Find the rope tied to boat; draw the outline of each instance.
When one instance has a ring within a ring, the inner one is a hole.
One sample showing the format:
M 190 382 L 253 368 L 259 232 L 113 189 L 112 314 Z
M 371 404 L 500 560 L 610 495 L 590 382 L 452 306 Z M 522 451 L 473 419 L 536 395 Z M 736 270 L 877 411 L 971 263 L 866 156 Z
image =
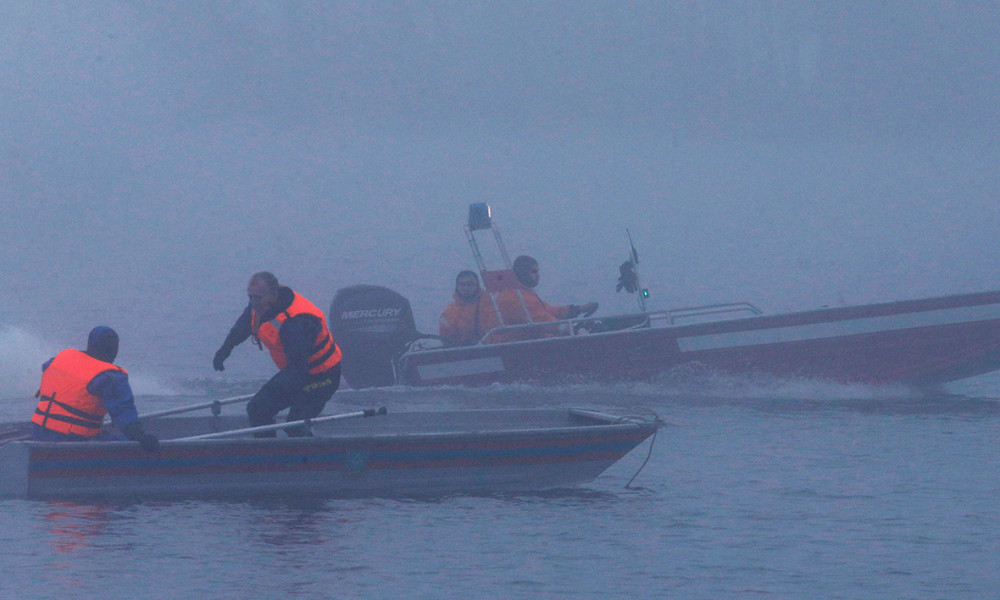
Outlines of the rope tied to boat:
M 616 422 L 634 422 L 638 421 L 645 422 L 663 422 L 657 413 L 651 409 L 643 408 L 646 414 L 636 415 L 625 415 L 619 418 Z M 637 470 L 624 486 L 625 489 L 641 489 L 639 488 L 633 488 L 631 485 L 647 464 L 652 456 L 652 452 L 659 429 L 658 427 L 654 431 L 650 439 L 647 455 Z
M 651 437 L 647 455 L 646 457 L 635 473 L 625 485 L 625 489 L 638 489 L 631 486 L 632 483 L 650 460 L 654 443 L 659 430 L 656 430 Z

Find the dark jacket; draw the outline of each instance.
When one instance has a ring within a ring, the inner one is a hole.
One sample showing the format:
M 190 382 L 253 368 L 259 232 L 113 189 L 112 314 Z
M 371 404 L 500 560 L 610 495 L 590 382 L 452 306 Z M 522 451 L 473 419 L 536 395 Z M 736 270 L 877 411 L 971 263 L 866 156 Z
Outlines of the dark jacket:
M 313 346 L 322 326 L 322 321 L 313 315 L 301 314 L 286 320 L 282 325 L 279 334 L 288 364 L 271 379 L 268 385 L 290 389 L 303 386 L 313 377 L 308 374 L 308 360 L 313 351 Z M 253 310 L 248 304 L 229 332 L 219 351 L 228 355 L 234 347 L 242 343 L 253 334 L 251 322 Z M 293 291 L 286 286 L 280 286 L 277 304 L 273 308 L 259 318 L 261 322 L 266 322 L 290 307 L 294 299 Z

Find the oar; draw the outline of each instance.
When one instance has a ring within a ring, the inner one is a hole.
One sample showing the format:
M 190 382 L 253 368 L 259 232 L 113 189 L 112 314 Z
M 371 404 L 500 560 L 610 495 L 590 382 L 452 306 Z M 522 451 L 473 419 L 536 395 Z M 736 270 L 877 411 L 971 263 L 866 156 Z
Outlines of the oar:
M 25 426 L 18 426 L 14 429 L 10 429 L 2 432 L 0 432 L 0 446 L 2 446 L 9 442 L 26 440 L 30 438 L 30 433 L 25 432 Z
M 183 413 L 208 408 L 214 409 L 212 414 L 219 415 L 221 406 L 229 404 L 248 401 L 254 397 L 253 395 L 247 395 L 218 400 L 201 404 L 165 410 L 141 415 L 142 420 Z
M 213 433 L 174 439 L 169 441 L 188 441 L 218 438 L 260 432 L 275 431 L 305 425 L 308 429 L 312 424 L 330 421 L 352 418 L 363 418 L 388 414 L 384 406 L 377 409 L 367 409 L 346 413 L 283 423 L 246 428 Z
M 148 419 L 194 411 L 206 408 L 211 408 L 214 415 L 218 416 L 221 412 L 221 406 L 229 404 L 248 401 L 254 397 L 254 395 L 247 395 L 228 398 L 205 403 L 144 414 L 140 415 L 140 419 Z M 338 392 L 338 397 L 358 391 L 349 389 Z

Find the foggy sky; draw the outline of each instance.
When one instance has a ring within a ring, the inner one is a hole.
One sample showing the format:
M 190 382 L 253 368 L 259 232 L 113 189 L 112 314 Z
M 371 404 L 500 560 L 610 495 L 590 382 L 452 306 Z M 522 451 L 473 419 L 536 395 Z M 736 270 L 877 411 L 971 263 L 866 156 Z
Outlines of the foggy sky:
M 588 2 L 550 3 L 517 1 L 500 3 L 436 2 L 329 3 L 243 2 L 180 3 L 167 6 L 121 2 L 71 3 L 3 3 L 4 112 L 21 133 L 71 131 L 79 135 L 199 126 L 253 113 L 269 120 L 315 123 L 333 120 L 371 125 L 373 121 L 418 127 L 536 127 L 640 124 L 679 130 L 680 135 L 711 134 L 741 126 L 794 133 L 841 128 L 876 129 L 911 134 L 950 126 L 969 133 L 983 130 L 972 121 L 995 129 L 1000 61 L 996 34 L 1000 8 L 988 3 L 767 2 Z
M 325 307 L 338 287 L 363 282 L 390 285 L 411 298 L 421 329 L 432 330 L 457 270 L 472 266 L 461 228 L 468 202 L 490 201 L 512 253 L 531 252 L 543 262 L 545 297 L 556 302 L 595 299 L 608 311 L 633 310 L 634 300 L 613 293 L 617 263 L 625 258 L 624 229 L 629 227 L 645 260 L 640 271 L 653 293 L 653 308 L 748 299 L 772 311 L 997 288 L 997 144 L 1000 83 L 1000 8 L 990 3 L 924 2 L 329 2 L 187 2 L 163 4 L 103 1 L 86 3 L 0 2 L 0 186 L 4 266 L 0 270 L 0 325 L 21 326 L 57 344 L 72 344 L 95 321 L 113 321 L 143 347 L 123 345 L 124 357 L 198 374 L 242 306 L 245 281 L 252 271 L 268 268 Z M 177 330 L 194 313 L 198 331 Z

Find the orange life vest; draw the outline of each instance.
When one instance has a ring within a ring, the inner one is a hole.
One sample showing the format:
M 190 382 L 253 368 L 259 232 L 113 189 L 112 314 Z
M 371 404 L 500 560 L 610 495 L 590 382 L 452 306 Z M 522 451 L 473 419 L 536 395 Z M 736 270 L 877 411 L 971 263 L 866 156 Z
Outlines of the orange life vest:
M 321 373 L 340 363 L 342 354 L 329 331 L 325 317 L 321 311 L 308 300 L 293 291 L 294 299 L 290 306 L 269 321 L 258 324 L 258 316 L 255 310 L 251 318 L 251 326 L 256 338 L 267 347 L 273 360 L 279 369 L 284 368 L 288 363 L 279 333 L 282 324 L 288 319 L 301 314 L 313 315 L 321 320 L 321 329 L 313 343 L 312 352 L 308 358 L 309 374 Z
M 111 363 L 99 360 L 75 349 L 67 349 L 57 355 L 43 373 L 39 390 L 40 400 L 32 417 L 32 422 L 42 427 L 56 432 L 91 437 L 97 436 L 101 431 L 104 417 L 107 412 L 100 399 L 86 390 L 87 386 L 97 375 L 113 369 L 127 375 L 125 370 Z
M 454 301 L 444 311 L 439 319 L 439 333 L 447 345 L 466 345 L 478 342 L 483 333 L 480 323 L 482 319 L 481 314 L 488 311 L 492 313 L 493 309 L 487 294 L 481 293 L 472 301 L 461 298 L 457 293 L 453 295 Z
M 483 315 L 483 329 L 487 331 L 495 327 L 534 323 L 545 323 L 569 318 L 570 310 L 568 306 L 552 306 L 541 300 L 532 289 L 518 283 L 515 287 L 501 290 L 494 295 L 495 305 L 501 319 L 497 319 L 497 311 L 491 306 Z M 490 334 L 483 342 L 487 343 L 495 343 L 569 335 L 569 330 L 564 326 L 542 326 L 511 329 Z

